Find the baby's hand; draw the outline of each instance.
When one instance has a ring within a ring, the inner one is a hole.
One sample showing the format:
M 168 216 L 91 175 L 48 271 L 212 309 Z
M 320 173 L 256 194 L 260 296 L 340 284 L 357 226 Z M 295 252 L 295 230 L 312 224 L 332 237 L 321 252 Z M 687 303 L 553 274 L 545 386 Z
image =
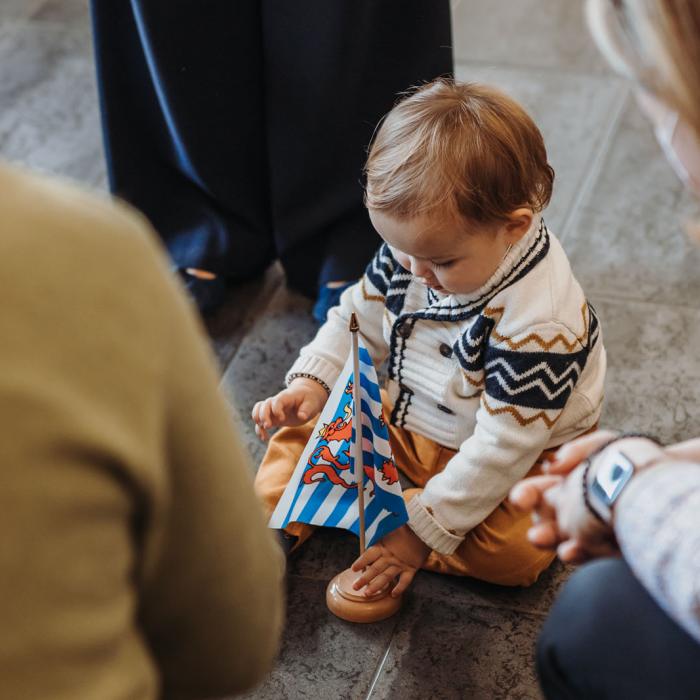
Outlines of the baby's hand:
M 266 441 L 269 436 L 267 431 L 271 428 L 279 426 L 295 426 L 303 424 L 320 413 L 328 397 L 324 388 L 317 381 L 299 377 L 293 380 L 288 387 L 277 394 L 255 404 L 252 413 L 252 418 L 256 426 L 255 430 L 259 438 Z
M 353 586 L 356 591 L 366 585 L 365 595 L 369 596 L 378 592 L 391 585 L 398 576 L 398 581 L 391 591 L 392 597 L 398 597 L 408 588 L 417 571 L 425 562 L 431 550 L 406 524 L 386 535 L 376 544 L 365 551 L 352 565 L 352 571 L 362 571 L 362 575 L 356 580 Z

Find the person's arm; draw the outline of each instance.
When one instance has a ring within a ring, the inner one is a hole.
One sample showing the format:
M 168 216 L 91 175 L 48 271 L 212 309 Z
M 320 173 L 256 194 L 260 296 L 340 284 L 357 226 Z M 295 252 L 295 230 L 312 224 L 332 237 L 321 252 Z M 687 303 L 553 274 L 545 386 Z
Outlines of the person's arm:
M 659 462 L 654 466 L 635 475 L 624 490 L 614 508 L 614 528 L 623 556 L 642 583 L 661 606 L 696 639 L 700 642 L 700 464 L 684 462 Z
M 694 438 L 682 442 L 667 446 L 664 448 L 668 455 L 672 457 L 674 460 L 700 463 L 700 438 Z
M 562 448 L 548 475 L 526 479 L 511 491 L 511 501 L 524 510 L 531 510 L 538 516 L 528 534 L 530 541 L 538 547 L 557 550 L 561 559 L 570 563 L 580 563 L 599 556 L 608 556 L 619 549 L 638 578 L 660 605 L 693 636 L 700 641 L 700 478 L 700 464 L 677 460 L 676 455 L 683 450 L 661 448 L 649 439 L 616 434 L 608 431 L 601 432 L 578 439 Z M 583 498 L 582 481 L 588 471 L 589 485 L 601 467 L 618 450 L 634 465 L 633 475 L 612 508 L 612 522 L 595 517 Z M 680 444 L 687 447 L 698 440 Z
M 251 465 L 232 422 L 229 409 L 219 391 L 214 361 L 193 308 L 163 268 L 165 291 L 162 301 L 170 332 L 163 357 L 165 418 L 162 437 L 168 497 L 164 527 L 148 544 L 157 555 L 143 575 L 142 620 L 162 674 L 165 697 L 206 697 L 226 695 L 242 691 L 261 680 L 272 664 L 278 645 L 283 615 L 283 556 L 265 522 L 252 488 Z
M 287 374 L 287 384 L 296 376 L 310 375 L 318 379 L 330 392 L 347 359 L 351 344 L 349 325 L 352 312 L 356 314 L 363 339 L 374 363 L 378 367 L 388 355 L 388 348 L 383 335 L 383 321 L 386 297 L 392 277 L 398 266 L 387 245 L 383 244 L 373 258 L 360 281 L 342 293 L 339 305 L 329 311 L 327 321 L 322 325 L 314 339 L 301 349 L 299 357 Z

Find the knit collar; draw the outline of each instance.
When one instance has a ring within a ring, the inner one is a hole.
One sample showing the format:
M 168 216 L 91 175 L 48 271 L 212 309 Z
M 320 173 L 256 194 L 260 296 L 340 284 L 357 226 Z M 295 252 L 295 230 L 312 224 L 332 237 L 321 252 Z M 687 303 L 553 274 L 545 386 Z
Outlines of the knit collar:
M 541 216 L 536 216 L 529 230 L 508 252 L 492 276 L 478 289 L 468 294 L 452 294 L 444 295 L 427 288 L 427 307 L 415 313 L 419 317 L 437 320 L 454 321 L 465 319 L 480 312 L 496 294 L 520 279 L 545 257 L 549 249 L 549 233 Z

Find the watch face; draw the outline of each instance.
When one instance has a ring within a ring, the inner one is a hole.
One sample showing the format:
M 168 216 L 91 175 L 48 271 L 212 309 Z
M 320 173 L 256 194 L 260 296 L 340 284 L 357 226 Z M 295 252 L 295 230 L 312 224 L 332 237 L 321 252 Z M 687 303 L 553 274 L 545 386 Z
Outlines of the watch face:
M 618 452 L 614 455 L 614 459 L 607 463 L 602 464 L 598 470 L 595 477 L 594 487 L 598 494 L 608 506 L 612 505 L 629 479 L 631 478 L 634 470 L 634 466 L 630 460 L 624 455 Z

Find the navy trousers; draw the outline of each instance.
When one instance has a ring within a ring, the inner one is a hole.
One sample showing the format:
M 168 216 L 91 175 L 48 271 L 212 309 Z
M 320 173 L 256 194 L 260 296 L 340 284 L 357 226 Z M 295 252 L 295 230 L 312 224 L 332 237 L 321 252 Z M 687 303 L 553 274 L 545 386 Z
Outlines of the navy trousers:
M 111 189 L 146 214 L 162 237 L 177 267 L 202 267 L 236 281 L 257 274 L 278 256 L 291 286 L 313 297 L 320 282 L 358 278 L 379 242 L 362 204 L 362 167 L 375 125 L 394 103 L 397 93 L 414 84 L 453 72 L 449 0 L 92 0 L 92 15 L 106 156 Z
M 697 700 L 700 696 L 700 645 L 666 614 L 655 602 L 621 559 L 605 559 L 588 564 L 577 571 L 567 583 L 555 603 L 540 635 L 537 660 L 541 684 L 547 700 Z

